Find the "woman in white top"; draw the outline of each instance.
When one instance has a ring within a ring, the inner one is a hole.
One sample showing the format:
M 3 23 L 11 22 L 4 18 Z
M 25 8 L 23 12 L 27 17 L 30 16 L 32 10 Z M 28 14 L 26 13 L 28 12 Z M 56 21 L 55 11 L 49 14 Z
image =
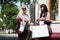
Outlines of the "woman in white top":
M 25 27 L 24 31 L 21 33 L 19 30 L 21 22 L 23 21 L 27 24 L 29 22 L 29 18 L 27 14 L 26 13 L 26 6 L 24 4 L 22 7 L 22 12 L 17 15 L 16 20 L 18 23 L 17 31 L 19 39 L 20 40 L 26 40 L 26 38 L 28 30 L 26 29 L 29 27 Z

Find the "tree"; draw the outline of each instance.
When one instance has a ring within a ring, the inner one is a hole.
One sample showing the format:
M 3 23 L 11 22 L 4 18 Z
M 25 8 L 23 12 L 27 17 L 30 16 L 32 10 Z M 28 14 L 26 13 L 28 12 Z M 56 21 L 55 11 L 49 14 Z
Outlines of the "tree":
M 16 20 L 16 16 L 18 12 L 18 9 L 16 5 L 8 2 L 6 2 L 2 5 L 2 9 L 1 12 L 3 13 L 1 13 L 3 21 L 3 24 L 5 24 L 6 28 L 8 27 L 9 28 L 15 29 L 17 24 L 15 20 Z M 3 26 L 4 26 L 5 25 L 3 25 Z
M 11 3 L 19 1 L 17 0 L 0 0 L 0 4 L 3 5 L 3 3 L 8 2 L 6 1 L 11 2 L 13 2 Z
M 30 4 L 30 0 L 18 0 L 22 3 L 23 1 L 25 5 L 26 3 L 29 4 Z
M 13 3 L 14 2 L 20 1 L 22 3 L 23 1 L 26 5 L 26 3 L 29 4 L 30 4 L 30 0 L 0 0 L 0 4 L 2 5 L 3 3 L 8 1 L 9 2 Z

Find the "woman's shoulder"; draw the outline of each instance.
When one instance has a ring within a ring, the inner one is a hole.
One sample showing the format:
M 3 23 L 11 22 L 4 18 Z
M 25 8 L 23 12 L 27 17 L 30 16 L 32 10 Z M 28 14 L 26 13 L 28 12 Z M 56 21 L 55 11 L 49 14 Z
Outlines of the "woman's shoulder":
M 47 12 L 47 15 L 50 15 L 50 12 Z

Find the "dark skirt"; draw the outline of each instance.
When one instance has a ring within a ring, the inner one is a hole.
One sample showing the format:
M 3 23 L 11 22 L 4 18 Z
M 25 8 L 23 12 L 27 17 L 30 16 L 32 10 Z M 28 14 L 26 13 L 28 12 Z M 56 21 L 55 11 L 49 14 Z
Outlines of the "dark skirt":
M 18 37 L 21 38 L 26 38 L 28 33 L 28 30 L 24 30 L 22 33 L 18 33 Z

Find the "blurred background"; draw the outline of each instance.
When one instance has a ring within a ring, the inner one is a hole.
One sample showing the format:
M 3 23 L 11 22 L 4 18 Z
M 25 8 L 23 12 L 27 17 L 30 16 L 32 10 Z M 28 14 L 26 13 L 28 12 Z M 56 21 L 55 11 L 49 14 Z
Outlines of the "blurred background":
M 1 32 L 4 31 L 3 33 L 6 33 L 4 32 L 9 33 L 6 31 L 15 31 L 17 26 L 16 19 L 16 17 L 20 10 L 22 5 L 23 4 L 27 6 L 27 10 L 29 13 L 30 18 L 30 22 L 36 23 L 35 22 L 35 21 L 40 14 L 39 11 L 40 13 L 39 6 L 42 4 L 46 4 L 48 8 L 50 10 L 51 16 L 51 20 L 56 20 L 54 21 L 59 20 L 60 20 L 59 18 L 58 7 L 58 0 L 50 0 L 50 2 L 46 1 L 48 0 L 43 1 L 45 0 L 40 1 L 42 0 L 0 0 L 0 30 Z M 51 6 L 48 7 L 49 4 Z
M 16 17 L 20 10 L 22 5 L 23 4 L 27 6 L 27 11 L 31 11 L 30 10 L 30 0 L 0 0 L 0 34 L 4 33 L 3 34 L 8 33 L 12 32 L 11 33 L 15 31 L 17 26 L 16 19 Z M 29 13 L 30 13 L 31 12 L 29 12 Z

